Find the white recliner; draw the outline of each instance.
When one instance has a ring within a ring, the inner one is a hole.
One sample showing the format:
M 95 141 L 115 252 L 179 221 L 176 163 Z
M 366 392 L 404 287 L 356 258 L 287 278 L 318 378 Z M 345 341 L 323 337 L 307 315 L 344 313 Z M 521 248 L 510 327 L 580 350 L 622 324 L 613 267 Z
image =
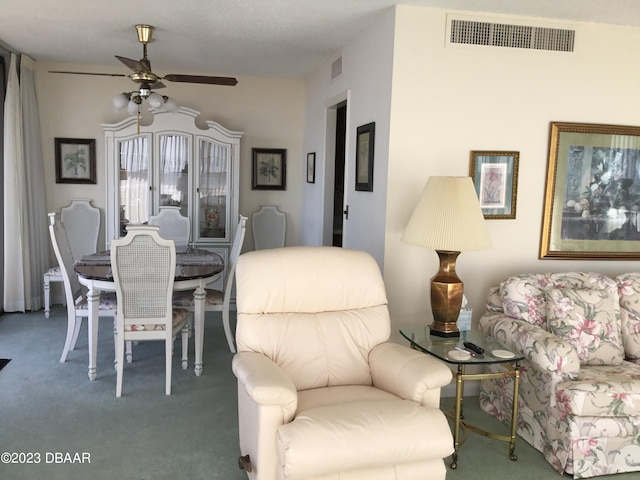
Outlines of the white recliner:
M 241 453 L 239 463 L 251 480 L 372 480 L 445 479 L 446 471 L 443 459 L 453 452 L 452 435 L 446 419 L 439 407 L 441 387 L 451 382 L 452 372 L 439 361 L 402 345 L 389 342 L 390 321 L 384 284 L 377 263 L 365 252 L 329 247 L 286 247 L 250 252 L 240 256 L 236 270 L 238 319 L 236 334 L 237 350 L 232 366 L 238 385 L 239 440 Z

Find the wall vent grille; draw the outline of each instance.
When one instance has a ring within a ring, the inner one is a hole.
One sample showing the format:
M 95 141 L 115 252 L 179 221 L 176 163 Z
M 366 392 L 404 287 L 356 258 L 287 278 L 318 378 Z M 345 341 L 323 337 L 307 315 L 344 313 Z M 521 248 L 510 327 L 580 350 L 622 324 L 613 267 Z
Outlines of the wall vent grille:
M 339 57 L 339 58 L 334 61 L 331 65 L 331 78 L 332 80 L 336 78 L 342 74 L 342 56 Z
M 473 21 L 452 19 L 451 24 L 449 41 L 453 44 L 464 44 L 503 47 L 570 52 L 574 52 L 575 30 L 520 25 Z

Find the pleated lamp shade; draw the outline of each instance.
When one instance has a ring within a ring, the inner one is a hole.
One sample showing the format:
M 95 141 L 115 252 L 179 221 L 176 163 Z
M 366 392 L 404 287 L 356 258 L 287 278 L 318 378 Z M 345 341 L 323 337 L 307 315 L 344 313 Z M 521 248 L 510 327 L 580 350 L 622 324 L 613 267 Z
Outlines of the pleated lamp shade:
M 451 251 L 462 251 L 487 249 L 491 245 L 484 218 L 471 177 L 432 176 L 428 180 L 421 196 L 410 218 L 401 240 L 407 243 L 436 250 Z

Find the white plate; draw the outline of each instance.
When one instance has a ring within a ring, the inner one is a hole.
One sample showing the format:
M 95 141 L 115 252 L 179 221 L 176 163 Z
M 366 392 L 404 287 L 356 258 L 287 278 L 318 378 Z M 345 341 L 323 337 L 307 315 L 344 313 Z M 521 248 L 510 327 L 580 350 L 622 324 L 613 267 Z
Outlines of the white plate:
M 460 350 L 450 350 L 448 353 L 448 357 L 452 359 L 457 361 L 470 360 L 472 357 L 468 354 L 464 352 L 458 351 Z
M 516 355 L 514 353 L 506 350 L 502 350 L 498 349 L 499 350 L 494 350 L 492 351 L 492 355 L 497 358 L 501 358 L 505 359 L 512 358 Z

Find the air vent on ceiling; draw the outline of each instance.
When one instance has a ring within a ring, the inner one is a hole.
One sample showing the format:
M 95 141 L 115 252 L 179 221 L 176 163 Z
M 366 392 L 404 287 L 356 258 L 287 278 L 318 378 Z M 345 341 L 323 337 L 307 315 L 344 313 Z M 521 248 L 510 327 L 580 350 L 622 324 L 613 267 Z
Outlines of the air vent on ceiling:
M 465 44 L 543 50 L 570 52 L 574 51 L 575 30 L 522 25 L 451 19 L 449 42 L 453 44 Z
M 339 58 L 334 61 L 331 65 L 331 78 L 332 80 L 336 78 L 342 74 L 342 56 L 339 57 Z

